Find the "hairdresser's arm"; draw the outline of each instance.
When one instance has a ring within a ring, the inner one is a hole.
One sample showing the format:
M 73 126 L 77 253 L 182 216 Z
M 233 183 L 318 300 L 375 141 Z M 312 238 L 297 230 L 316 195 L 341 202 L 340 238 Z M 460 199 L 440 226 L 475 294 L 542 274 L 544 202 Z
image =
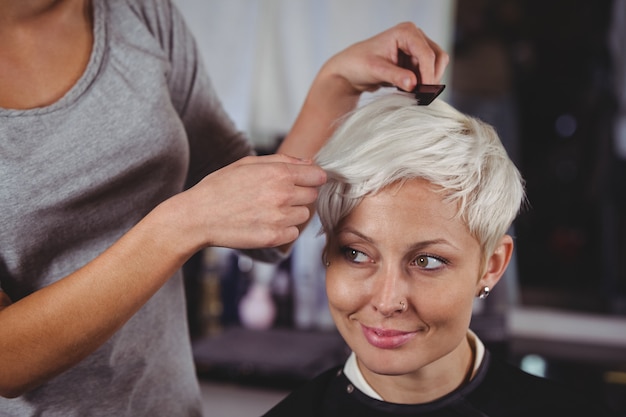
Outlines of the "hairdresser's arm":
M 314 80 L 299 114 L 291 130 L 279 148 L 277 152 L 302 158 L 313 158 L 335 130 L 338 119 L 355 108 L 362 92 L 375 90 L 384 85 L 394 85 L 408 91 L 413 89 L 417 83 L 428 84 L 438 83 L 449 61 L 449 55 L 412 23 L 401 23 L 371 38 L 352 45 L 329 59 L 320 70 Z M 409 68 L 399 67 L 399 49 L 410 58 Z M 292 244 L 281 246 L 282 251 L 288 251 Z M 299 226 L 300 231 L 307 225 L 308 221 Z M 313 212 L 315 204 L 310 204 L 309 209 Z
M 309 213 L 306 207 L 316 199 L 316 188 L 325 181 L 324 171 L 310 164 L 282 155 L 247 157 L 209 175 L 194 187 L 162 203 L 111 247 L 94 260 L 72 274 L 11 304 L 6 294 L 0 292 L 0 396 L 11 397 L 19 395 L 76 364 L 105 342 L 199 249 L 208 246 L 220 246 L 244 248 L 271 247 L 293 241 L 298 235 L 297 226 L 307 220 Z
M 18 396 L 74 365 L 102 344 L 143 305 L 182 263 L 186 256 L 173 243 L 180 240 L 167 224 L 166 216 L 157 210 L 138 225 L 100 256 L 80 270 L 3 308 L 0 313 L 0 395 L 7 397 Z
M 301 111 L 292 128 L 280 147 L 278 152 L 303 158 L 313 158 L 333 132 L 338 118 L 355 108 L 361 93 L 365 91 L 374 91 L 382 85 L 394 85 L 410 91 L 419 81 L 424 84 L 431 84 L 439 82 L 450 58 L 441 48 L 412 23 L 402 23 L 368 39 L 351 46 L 330 58 L 320 70 L 313 82 Z M 398 49 L 402 51 L 411 58 L 411 70 L 399 66 Z

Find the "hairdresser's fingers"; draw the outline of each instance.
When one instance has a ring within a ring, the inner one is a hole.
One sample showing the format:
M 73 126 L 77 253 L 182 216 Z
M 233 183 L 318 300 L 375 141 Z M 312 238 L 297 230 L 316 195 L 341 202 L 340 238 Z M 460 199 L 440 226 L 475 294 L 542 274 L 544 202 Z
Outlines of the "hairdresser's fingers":
M 257 165 L 265 167 L 264 174 L 271 167 L 276 170 L 285 170 L 284 175 L 280 175 L 275 171 L 276 180 L 281 178 L 294 186 L 305 187 L 318 187 L 322 185 L 326 182 L 326 173 L 318 166 L 314 164 L 312 160 L 292 157 L 284 154 L 274 154 L 262 156 L 253 156 L 245 157 L 232 164 L 232 167 L 250 165 Z
M 331 74 L 331 78 L 345 80 L 352 93 L 359 93 L 365 91 L 373 91 L 384 85 L 394 85 L 406 90 L 412 90 L 417 83 L 435 84 L 439 81 L 449 60 L 448 55 L 434 42 L 412 23 L 406 22 L 395 26 L 377 35 L 349 47 L 329 60 L 322 70 L 327 74 Z
M 431 46 L 436 52 L 436 58 L 434 71 L 435 75 L 434 84 L 440 83 L 446 68 L 449 63 L 450 58 L 448 54 L 437 44 L 433 41 L 429 39 Z
M 423 31 L 410 22 L 405 22 L 394 27 L 393 35 L 397 42 L 397 46 L 399 50 L 397 61 L 398 65 L 414 72 L 419 78 L 417 82 L 423 84 L 438 84 L 449 61 L 449 56 L 438 44 L 425 35 Z
M 289 170 L 291 179 L 294 185 L 300 187 L 305 187 L 309 188 L 314 187 L 318 187 L 324 184 L 327 178 L 325 171 L 316 165 L 292 164 L 285 164 L 285 167 Z
M 312 160 L 292 157 L 284 154 L 273 154 L 273 155 L 245 157 L 236 162 L 237 165 L 260 164 L 282 164 L 283 167 L 288 170 L 289 181 L 295 186 L 304 187 L 318 187 L 322 185 L 326 182 L 326 173 L 318 166 L 314 164 Z
M 305 159 L 294 157 L 284 154 L 268 154 L 270 155 L 256 156 L 250 156 L 242 158 L 232 164 L 233 165 L 259 164 L 268 163 L 283 163 L 299 165 L 312 165 L 313 161 L 310 159 Z
M 297 237 L 297 226 L 307 221 L 311 213 L 306 206 L 313 203 L 317 196 L 317 188 L 326 181 L 326 174 L 319 166 L 284 155 L 270 155 L 259 157 L 246 157 L 205 177 L 202 181 L 179 198 L 186 214 L 182 220 L 191 223 L 188 227 L 203 246 L 222 246 L 241 249 L 278 246 L 291 242 L 294 238 L 294 229 Z

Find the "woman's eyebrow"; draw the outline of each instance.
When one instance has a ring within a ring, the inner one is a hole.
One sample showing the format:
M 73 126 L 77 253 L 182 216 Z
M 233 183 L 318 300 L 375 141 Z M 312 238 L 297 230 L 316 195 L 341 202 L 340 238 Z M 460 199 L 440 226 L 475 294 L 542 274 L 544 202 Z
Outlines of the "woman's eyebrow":
M 458 247 L 448 240 L 444 238 L 439 238 L 435 239 L 432 239 L 421 241 L 416 242 L 408 246 L 408 251 L 422 250 L 434 246 L 448 246 L 458 250 Z M 346 228 L 339 229 L 336 234 L 338 236 L 342 234 L 351 234 L 356 236 L 370 243 L 374 243 L 374 239 L 350 227 L 344 227 Z
M 435 239 L 417 242 L 409 246 L 409 250 L 422 250 L 434 246 L 448 246 L 455 249 L 458 249 L 458 247 L 448 240 L 443 238 Z
M 374 243 L 374 240 L 368 236 L 362 233 L 357 230 L 350 227 L 343 227 L 345 228 L 338 229 L 335 236 L 339 236 L 343 234 L 351 234 L 356 236 L 370 243 Z

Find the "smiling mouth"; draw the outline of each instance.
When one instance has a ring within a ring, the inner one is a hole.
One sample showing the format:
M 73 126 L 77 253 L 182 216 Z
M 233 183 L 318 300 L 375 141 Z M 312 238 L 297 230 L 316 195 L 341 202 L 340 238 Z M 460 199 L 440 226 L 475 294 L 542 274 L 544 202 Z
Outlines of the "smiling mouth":
M 403 345 L 412 339 L 418 333 L 417 331 L 407 332 L 398 330 L 374 328 L 361 324 L 364 335 L 369 344 L 377 348 L 384 349 L 394 349 Z

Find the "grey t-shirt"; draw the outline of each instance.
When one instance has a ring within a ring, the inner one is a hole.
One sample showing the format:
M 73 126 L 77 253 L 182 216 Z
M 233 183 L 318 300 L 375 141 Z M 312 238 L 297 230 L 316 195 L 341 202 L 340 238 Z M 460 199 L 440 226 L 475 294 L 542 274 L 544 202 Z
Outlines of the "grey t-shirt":
M 168 0 L 95 0 L 94 5 L 94 43 L 89 64 L 82 77 L 66 95 L 51 106 L 26 110 L 0 109 L 0 287 L 15 301 L 75 271 L 102 252 L 162 201 L 194 183 L 208 173 L 251 153 L 251 148 L 225 114 L 205 74 L 193 40 L 179 13 Z M 200 416 L 201 402 L 189 342 L 182 277 L 179 272 L 110 340 L 81 363 L 16 400 L 0 398 L 0 416 L 134 416 Z

